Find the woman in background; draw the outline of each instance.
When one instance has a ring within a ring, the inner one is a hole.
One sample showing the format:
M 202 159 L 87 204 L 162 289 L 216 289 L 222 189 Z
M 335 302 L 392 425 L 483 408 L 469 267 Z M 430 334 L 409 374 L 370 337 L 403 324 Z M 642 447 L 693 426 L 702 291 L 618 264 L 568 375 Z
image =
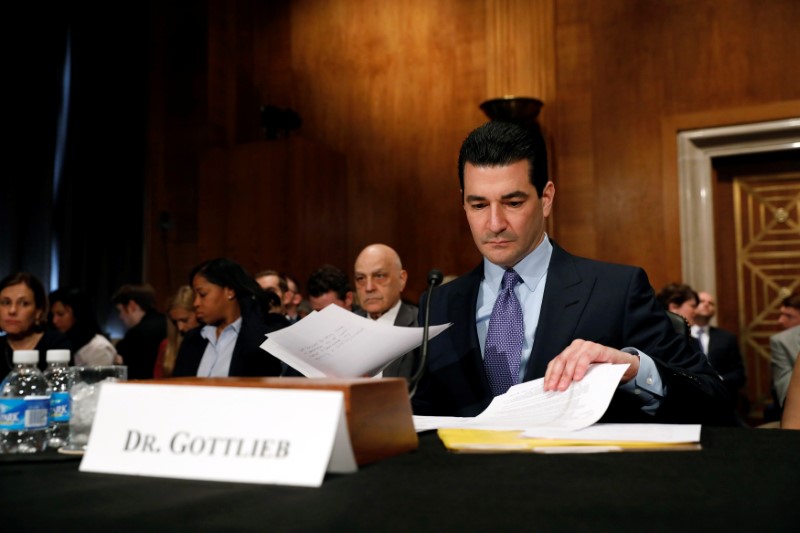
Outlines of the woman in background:
M 47 300 L 42 283 L 30 273 L 23 272 L 6 276 L 0 283 L 0 329 L 6 334 L 0 338 L 0 373 L 3 377 L 9 373 L 13 367 L 13 350 L 38 350 L 40 355 L 38 367 L 43 370 L 46 368 L 46 350 L 51 349 L 70 349 L 71 345 L 67 338 L 59 332 L 46 328 Z
M 167 338 L 162 342 L 154 370 L 154 379 L 165 378 L 172 376 L 180 346 L 186 333 L 200 325 L 196 317 L 193 302 L 195 297 L 193 289 L 188 284 L 180 287 L 167 303 L 167 312 L 169 319 L 167 325 Z
M 65 334 L 69 340 L 73 349 L 73 356 L 76 365 L 112 365 L 117 354 L 116 350 L 112 343 L 103 335 L 86 296 L 79 289 L 58 289 L 50 294 L 51 312 L 51 323 L 59 331 Z
M 699 298 L 696 292 L 688 285 L 684 284 L 670 283 L 661 289 L 655 298 L 663 305 L 666 310 L 677 314 L 685 318 L 691 327 L 694 323 L 694 317 Z
M 280 361 L 260 348 L 266 334 L 287 326 L 289 322 L 283 315 L 268 312 L 275 302 L 276 296 L 263 290 L 239 264 L 229 259 L 219 258 L 201 263 L 192 270 L 190 280 L 195 294 L 194 305 L 197 319 L 206 325 L 187 333 L 180 348 L 173 376 L 223 377 L 228 376 L 279 376 L 282 369 Z

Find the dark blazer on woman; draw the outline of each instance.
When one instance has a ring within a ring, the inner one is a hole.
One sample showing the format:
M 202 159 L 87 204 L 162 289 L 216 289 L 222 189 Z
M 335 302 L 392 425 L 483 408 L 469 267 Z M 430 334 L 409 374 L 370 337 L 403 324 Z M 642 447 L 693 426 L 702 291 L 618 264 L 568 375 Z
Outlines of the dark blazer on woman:
M 259 347 L 265 340 L 265 334 L 281 329 L 289 324 L 287 319 L 281 315 L 273 313 L 263 315 L 259 312 L 251 311 L 242 315 L 242 325 L 234 347 L 229 370 L 229 376 L 243 377 L 280 376 L 282 368 L 280 361 L 270 354 Z M 188 331 L 181 345 L 176 361 L 172 377 L 196 376 L 199 366 L 207 345 L 208 341 L 200 335 L 203 326 Z

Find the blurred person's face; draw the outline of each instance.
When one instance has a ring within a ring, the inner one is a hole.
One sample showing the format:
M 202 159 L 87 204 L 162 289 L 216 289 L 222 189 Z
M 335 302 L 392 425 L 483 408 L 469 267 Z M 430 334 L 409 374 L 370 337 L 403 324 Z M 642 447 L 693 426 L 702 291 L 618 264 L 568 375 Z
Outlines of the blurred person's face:
M 294 297 L 294 293 L 290 290 L 284 292 L 281 290 L 279 277 L 275 275 L 269 275 L 260 277 L 256 280 L 263 290 L 272 290 L 280 299 L 282 308 L 291 303 Z M 281 313 L 281 310 L 276 311 Z
M 204 276 L 198 274 L 194 276 L 192 286 L 195 292 L 194 306 L 196 314 L 196 319 L 207 324 L 215 325 L 225 321 L 228 317 L 234 320 L 240 316 L 240 312 L 235 293 L 232 289 L 214 284 L 207 280 Z
M 33 291 L 24 282 L 4 288 L 0 293 L 0 329 L 12 336 L 25 336 L 32 333 L 35 325 L 42 317 L 43 310 L 36 307 Z
M 180 307 L 176 307 L 169 310 L 169 317 L 177 329 L 182 335 L 200 325 L 199 324 L 195 312 Z
M 699 300 L 695 310 L 695 315 L 703 317 L 709 320 L 715 315 L 715 301 L 712 295 L 706 292 L 701 292 L 698 294 Z
M 355 264 L 355 283 L 360 305 L 372 318 L 376 319 L 394 306 L 400 299 L 402 291 L 406 285 L 407 274 L 387 252 L 380 248 L 369 248 L 359 255 Z
M 796 309 L 792 307 L 784 306 L 780 306 L 780 315 L 778 319 L 780 326 L 784 329 L 788 329 L 795 326 L 800 325 L 800 310 Z
M 292 295 L 291 299 L 289 301 L 288 306 L 297 306 L 301 302 L 303 297 L 300 293 L 296 284 L 291 278 L 287 278 L 287 284 Z
M 129 329 L 137 325 L 141 319 L 141 316 L 138 312 L 139 306 L 132 300 L 125 304 L 116 304 L 116 308 L 118 311 L 120 321 L 124 324 L 127 329 Z
M 65 333 L 71 329 L 75 324 L 75 319 L 73 311 L 71 307 L 59 301 L 52 304 L 52 318 L 53 324 L 58 331 Z
M 669 310 L 682 316 L 688 321 L 690 325 L 694 325 L 695 312 L 697 307 L 697 302 L 694 298 L 690 298 L 679 305 L 675 304 L 669 304 Z
M 322 295 L 316 297 L 312 296 L 309 297 L 309 302 L 313 311 L 320 311 L 332 303 L 348 310 L 352 310 L 352 293 L 348 292 L 345 300 L 340 299 L 336 292 L 332 290 L 322 294 Z

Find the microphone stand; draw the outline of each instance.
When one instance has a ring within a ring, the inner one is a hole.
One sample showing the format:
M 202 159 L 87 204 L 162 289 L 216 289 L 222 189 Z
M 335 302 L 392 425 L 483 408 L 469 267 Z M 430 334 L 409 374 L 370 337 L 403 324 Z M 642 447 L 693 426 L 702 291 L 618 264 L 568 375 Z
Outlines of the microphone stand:
M 419 381 L 423 375 L 427 360 L 429 336 L 429 321 L 430 305 L 433 289 L 441 283 L 443 279 L 443 273 L 437 269 L 432 269 L 427 275 L 428 289 L 424 312 L 424 318 L 423 341 L 421 347 L 419 366 L 414 374 L 410 379 L 409 386 L 409 399 L 413 398 L 417 388 Z

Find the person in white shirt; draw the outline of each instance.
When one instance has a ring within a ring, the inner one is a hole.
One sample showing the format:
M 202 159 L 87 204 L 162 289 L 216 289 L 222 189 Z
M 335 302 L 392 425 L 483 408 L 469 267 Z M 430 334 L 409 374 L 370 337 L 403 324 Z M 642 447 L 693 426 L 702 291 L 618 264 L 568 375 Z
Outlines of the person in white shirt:
M 77 289 L 62 288 L 52 292 L 49 297 L 51 304 L 51 322 L 54 327 L 67 336 L 71 343 L 75 365 L 112 365 L 117 355 L 116 348 L 102 333 L 94 314 L 85 295 Z

